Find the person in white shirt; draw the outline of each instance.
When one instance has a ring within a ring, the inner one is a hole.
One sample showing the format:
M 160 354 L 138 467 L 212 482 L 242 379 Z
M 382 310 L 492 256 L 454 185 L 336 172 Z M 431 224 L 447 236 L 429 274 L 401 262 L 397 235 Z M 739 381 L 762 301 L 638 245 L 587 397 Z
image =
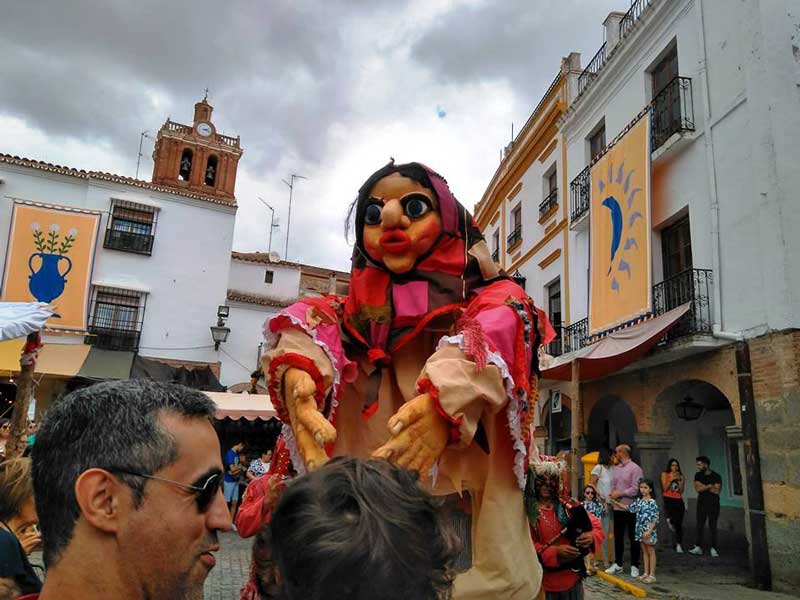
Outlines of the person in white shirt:
M 609 557 L 610 553 L 609 548 L 612 523 L 612 516 L 611 495 L 613 480 L 613 471 L 612 452 L 608 449 L 603 448 L 599 452 L 598 464 L 592 469 L 590 477 L 590 483 L 597 491 L 598 496 L 597 500 L 604 504 L 606 508 L 604 515 L 600 518 L 605 536 L 605 540 L 602 544 L 602 554 L 604 567 L 608 568 L 610 564 Z
M 261 457 L 253 460 L 250 464 L 246 474 L 247 480 L 250 481 L 257 479 L 264 475 L 269 473 L 272 454 L 272 450 L 266 450 L 262 452 Z

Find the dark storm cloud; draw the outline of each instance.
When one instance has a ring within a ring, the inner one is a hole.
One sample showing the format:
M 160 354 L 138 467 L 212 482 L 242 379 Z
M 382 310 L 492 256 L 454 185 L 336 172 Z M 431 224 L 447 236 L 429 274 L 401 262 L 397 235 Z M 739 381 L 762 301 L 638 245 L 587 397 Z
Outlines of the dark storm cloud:
M 83 140 L 100 139 L 127 150 L 138 142 L 138 133 L 145 129 L 156 130 L 168 114 L 176 121 L 191 122 L 192 107 L 208 84 L 211 89 L 211 103 L 216 106 L 215 121 L 225 132 L 245 135 L 249 163 L 254 167 L 271 167 L 285 151 L 315 162 L 324 150 L 324 132 L 330 123 L 347 117 L 354 67 L 340 26 L 360 10 L 357 2 L 222 2 L 205 0 L 189 2 L 126 1 L 8 2 L 0 19 L 0 113 L 15 116 L 53 136 L 65 136 Z M 370 10 L 379 10 L 381 4 L 370 3 Z
M 602 43 L 602 22 L 610 10 L 627 10 L 627 0 L 537 0 L 521 2 L 488 2 L 460 6 L 440 16 L 434 25 L 421 35 L 412 47 L 412 56 L 430 69 L 442 80 L 454 83 L 473 83 L 491 81 L 507 81 L 519 95 L 533 106 L 557 73 L 561 58 L 573 51 L 581 52 L 584 66 Z

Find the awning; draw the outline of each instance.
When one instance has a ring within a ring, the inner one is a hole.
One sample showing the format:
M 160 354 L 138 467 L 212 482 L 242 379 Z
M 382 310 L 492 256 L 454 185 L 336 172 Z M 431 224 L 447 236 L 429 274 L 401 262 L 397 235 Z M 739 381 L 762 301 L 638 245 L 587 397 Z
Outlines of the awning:
M 151 379 L 156 381 L 177 383 L 197 390 L 223 392 L 226 388 L 222 386 L 210 367 L 206 365 L 189 369 L 183 366 L 174 367 L 156 358 L 145 358 L 140 355 L 136 355 L 131 366 L 130 379 Z
M 614 373 L 640 358 L 654 346 L 664 335 L 691 307 L 690 302 L 652 319 L 630 327 L 613 332 L 601 340 L 571 353 L 557 357 L 549 367 L 542 370 L 542 379 L 570 381 L 572 374 L 572 363 L 577 360 L 580 364 L 580 380 L 584 381 L 598 378 Z
M 269 420 L 277 415 L 268 395 L 219 392 L 203 392 L 214 401 L 217 407 L 216 414 L 217 419 L 231 418 L 235 420 L 242 418 L 249 420 Z
M 34 372 L 38 374 L 54 375 L 64 377 L 72 377 L 76 375 L 83 365 L 92 346 L 84 344 L 60 344 L 46 343 L 39 353 Z M 19 339 L 0 342 L 0 371 L 20 372 L 20 354 L 25 341 L 24 337 Z
M 96 380 L 124 380 L 130 377 L 131 366 L 134 356 L 134 352 L 105 350 L 92 347 L 85 361 L 76 376 Z

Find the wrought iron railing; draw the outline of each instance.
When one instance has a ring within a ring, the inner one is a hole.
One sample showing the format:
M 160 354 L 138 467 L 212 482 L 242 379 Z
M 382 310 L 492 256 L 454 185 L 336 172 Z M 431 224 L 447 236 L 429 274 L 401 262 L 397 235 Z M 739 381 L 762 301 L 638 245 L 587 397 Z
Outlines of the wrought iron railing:
M 666 340 L 670 341 L 687 335 L 698 334 L 708 334 L 712 333 L 711 289 L 713 282 L 713 274 L 711 270 L 705 269 L 688 269 L 657 284 L 653 288 L 653 309 L 655 314 L 659 315 L 689 302 L 691 306 L 688 313 L 682 317 L 666 336 Z
M 554 326 L 556 337 L 550 343 L 546 345 L 545 349 L 546 353 L 554 357 L 559 356 L 564 353 L 564 333 L 566 328 L 560 326 Z
M 588 334 L 588 318 L 584 318 L 563 329 L 563 341 L 564 353 L 572 352 L 581 348 L 586 345 L 585 341 Z
M 113 249 L 142 254 L 150 255 L 152 251 L 154 236 L 143 234 L 112 229 L 107 229 L 105 235 L 104 244 L 104 248 Z
M 513 230 L 507 237 L 507 247 L 510 248 L 514 246 L 519 242 L 521 242 L 522 238 L 522 229 L 521 225 Z
M 622 19 L 619 24 L 619 36 L 620 40 L 626 36 L 629 31 L 633 28 L 647 8 L 655 1 L 653 0 L 634 0 L 629 9 Z
M 673 79 L 653 98 L 652 107 L 651 149 L 654 151 L 675 133 L 695 130 L 693 107 L 692 82 L 690 78 L 677 76 Z
M 594 79 L 605 64 L 607 59 L 607 43 L 603 43 L 603 44 L 584 70 L 578 78 L 578 95 L 582 94 L 589 86 Z
M 492 254 L 492 258 L 493 262 L 498 263 L 499 263 L 500 257 L 499 249 L 495 249 Z
M 124 351 L 138 351 L 139 343 L 141 333 L 136 331 L 121 329 L 106 328 L 89 325 L 88 332 L 92 335 L 87 336 L 85 342 L 94 346 L 100 349 Z
M 589 210 L 590 202 L 590 168 L 588 165 L 570 184 L 570 222 L 575 222 Z
M 540 218 L 545 215 L 558 205 L 558 192 L 557 188 L 552 190 L 550 194 L 540 203 L 539 208 L 539 212 Z

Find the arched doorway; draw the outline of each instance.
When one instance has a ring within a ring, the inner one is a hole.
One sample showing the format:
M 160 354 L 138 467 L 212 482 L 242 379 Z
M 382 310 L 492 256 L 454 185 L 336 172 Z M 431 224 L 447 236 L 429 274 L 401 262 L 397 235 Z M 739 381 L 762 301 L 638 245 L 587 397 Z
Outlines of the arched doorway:
M 635 436 L 638 430 L 635 416 L 629 405 L 623 400 L 617 396 L 609 395 L 602 398 L 594 405 L 589 416 L 588 429 L 587 450 L 591 452 L 606 448 L 612 449 L 621 444 L 629 444 L 634 450 L 634 461 L 636 457 Z
M 695 458 L 702 455 L 711 458 L 711 469 L 719 474 L 722 480 L 720 499 L 721 510 L 718 525 L 720 546 L 724 547 L 729 555 L 740 551 L 746 565 L 747 560 L 744 509 L 744 491 L 738 441 L 729 435 L 736 423 L 731 405 L 726 396 L 715 386 L 698 378 L 678 382 L 665 389 L 657 396 L 656 403 L 659 410 L 667 409 L 671 419 L 670 423 L 671 445 L 666 452 L 661 470 L 666 467 L 666 458 L 675 458 L 680 462 L 686 481 L 684 496 L 687 510 L 684 526 L 684 536 L 691 547 L 695 539 L 696 501 L 693 480 L 696 473 Z M 675 406 L 688 398 L 703 406 L 705 412 L 697 419 L 688 421 L 679 417 Z

